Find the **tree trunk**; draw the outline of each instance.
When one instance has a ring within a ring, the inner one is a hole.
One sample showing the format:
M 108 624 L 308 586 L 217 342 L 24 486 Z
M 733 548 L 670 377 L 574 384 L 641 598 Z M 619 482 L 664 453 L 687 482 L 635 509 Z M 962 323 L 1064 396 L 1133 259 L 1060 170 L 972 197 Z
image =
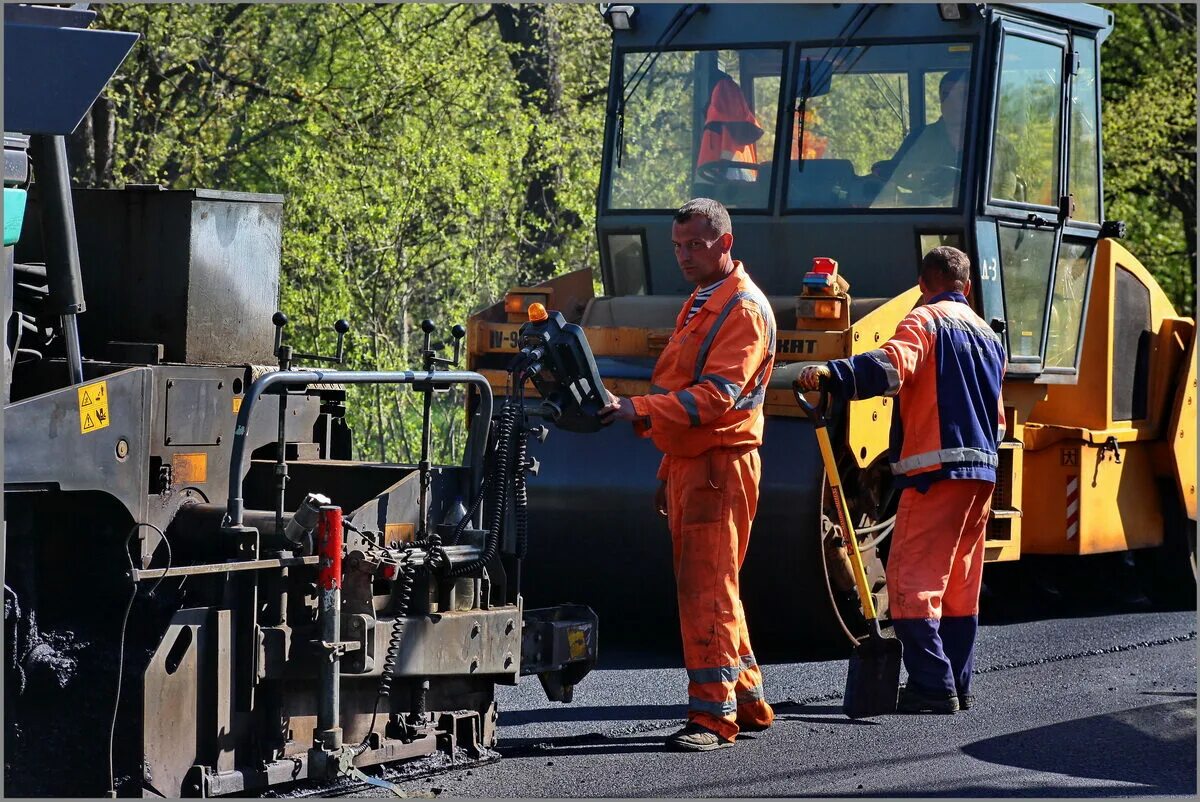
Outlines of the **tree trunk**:
M 522 107 L 554 125 L 561 120 L 562 81 L 558 61 L 558 41 L 547 6 L 536 4 L 498 5 L 493 7 L 502 41 L 516 46 L 509 55 L 519 86 L 518 92 Z M 558 202 L 556 188 L 562 177 L 562 168 L 554 163 L 553 154 L 542 139 L 540 126 L 535 128 L 523 159 L 523 166 L 527 179 L 518 250 L 523 281 L 544 279 L 552 275 L 555 266 L 547 251 L 563 245 L 568 230 L 583 223 L 573 212 L 564 212 Z

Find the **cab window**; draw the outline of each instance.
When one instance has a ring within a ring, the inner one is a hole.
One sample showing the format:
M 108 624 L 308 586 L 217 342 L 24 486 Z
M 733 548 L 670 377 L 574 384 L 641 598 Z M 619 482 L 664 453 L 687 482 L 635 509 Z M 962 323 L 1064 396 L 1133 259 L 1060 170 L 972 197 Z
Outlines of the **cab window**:
M 958 206 L 962 184 L 963 146 L 971 68 L 971 46 L 963 42 L 855 46 L 833 58 L 827 48 L 803 48 L 797 66 L 796 84 L 799 94 L 793 119 L 787 195 L 789 209 L 896 208 L 942 208 Z
M 1000 261 L 1003 271 L 1003 282 L 1010 355 L 1013 361 L 1039 361 L 1041 356 L 1049 278 L 1048 268 L 1053 262 L 1056 236 L 1053 230 L 1001 225 L 999 230 Z
M 713 197 L 733 209 L 766 209 L 769 203 L 782 75 L 783 50 L 768 48 L 674 51 L 658 53 L 627 52 L 622 57 L 625 106 L 611 158 L 609 208 L 626 210 L 671 210 L 695 196 Z
M 1099 173 L 1099 130 L 1098 93 L 1096 69 L 1096 41 L 1076 37 L 1075 46 L 1080 58 L 1079 72 L 1071 79 L 1070 110 L 1070 152 L 1068 176 L 1068 191 L 1073 197 L 1075 206 L 1071 217 L 1077 221 L 1099 223 L 1101 219 Z
M 1004 40 L 990 177 L 990 196 L 995 200 L 1056 207 L 1060 158 L 1061 80 L 1063 53 L 1059 46 L 1017 35 L 1007 35 Z

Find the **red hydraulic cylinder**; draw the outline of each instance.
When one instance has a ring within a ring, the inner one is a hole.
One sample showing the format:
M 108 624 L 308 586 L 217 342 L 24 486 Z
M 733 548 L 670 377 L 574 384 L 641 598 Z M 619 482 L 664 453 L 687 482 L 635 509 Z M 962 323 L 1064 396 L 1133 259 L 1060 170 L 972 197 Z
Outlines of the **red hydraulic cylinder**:
M 320 674 L 321 686 L 318 698 L 317 728 L 314 734 L 315 745 L 330 750 L 341 747 L 340 706 L 340 670 L 338 648 L 340 638 L 343 532 L 341 507 L 323 506 L 319 509 L 316 536 L 316 547 L 319 558 L 318 588 L 320 597 L 318 615 L 323 646 L 328 652 L 326 660 L 322 661 Z
M 342 578 L 343 526 L 341 508 L 336 506 L 323 506 L 319 509 L 316 537 L 316 548 L 319 559 L 318 585 L 322 592 L 341 588 Z

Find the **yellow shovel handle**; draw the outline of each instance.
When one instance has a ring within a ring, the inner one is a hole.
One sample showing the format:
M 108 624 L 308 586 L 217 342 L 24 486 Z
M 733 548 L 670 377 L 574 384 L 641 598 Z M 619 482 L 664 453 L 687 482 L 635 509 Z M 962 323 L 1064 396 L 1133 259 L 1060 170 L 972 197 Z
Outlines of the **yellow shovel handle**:
M 820 402 L 815 407 L 807 401 L 798 383 L 792 388 L 797 402 L 805 411 L 812 421 L 828 479 L 833 495 L 838 522 L 847 541 L 847 550 L 852 566 L 856 586 L 865 616 L 868 621 L 874 621 L 877 615 L 855 533 L 850 521 L 824 414 L 828 406 L 828 391 L 822 385 Z

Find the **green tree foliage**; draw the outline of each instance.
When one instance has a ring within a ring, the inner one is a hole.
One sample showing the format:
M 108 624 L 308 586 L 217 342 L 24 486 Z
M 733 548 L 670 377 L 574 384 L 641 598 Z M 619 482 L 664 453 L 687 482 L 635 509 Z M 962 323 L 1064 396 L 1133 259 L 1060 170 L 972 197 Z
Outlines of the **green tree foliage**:
M 144 34 L 75 145 L 81 180 L 93 184 L 154 183 L 286 194 L 281 303 L 292 319 L 287 336 L 303 350 L 332 350 L 331 323 L 341 316 L 351 321 L 349 368 L 408 369 L 420 363 L 419 321 L 428 316 L 440 325 L 433 342 L 449 345 L 448 328 L 513 285 L 594 264 L 594 202 L 607 76 L 608 35 L 593 6 L 551 6 L 518 13 L 527 30 L 503 29 L 513 9 L 467 5 L 402 4 L 373 6 L 327 4 L 229 5 L 105 5 L 101 25 Z M 349 408 L 359 456 L 412 462 L 419 450 L 420 397 L 402 388 L 354 388 Z M 462 446 L 461 396 L 438 403 L 438 459 L 455 459 Z M 550 40 L 556 56 L 531 72 L 526 62 Z M 119 121 L 110 132 L 102 111 Z M 531 243 L 542 260 L 530 265 Z
M 1151 270 L 1182 314 L 1194 313 L 1196 261 L 1196 124 L 1197 118 L 1196 5 L 1188 4 L 1113 4 L 1105 7 L 1115 15 L 1115 30 L 1102 48 L 1101 78 L 1104 107 L 1105 217 L 1126 220 L 1130 232 L 1124 244 Z

